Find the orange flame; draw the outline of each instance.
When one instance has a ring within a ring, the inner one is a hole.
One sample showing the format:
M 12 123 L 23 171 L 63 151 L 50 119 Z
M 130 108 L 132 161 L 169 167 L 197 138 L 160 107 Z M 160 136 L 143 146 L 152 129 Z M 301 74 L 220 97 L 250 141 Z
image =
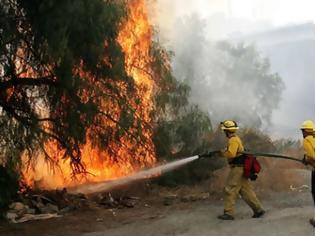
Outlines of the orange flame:
M 83 175 L 78 179 L 71 178 L 72 174 L 72 170 L 70 166 L 69 160 L 62 160 L 63 151 L 58 149 L 57 143 L 53 141 L 47 142 L 45 146 L 47 153 L 53 157 L 53 162 L 59 164 L 52 168 L 42 155 L 38 155 L 31 164 L 27 168 L 27 164 L 26 156 L 21 157 L 24 164 L 24 179 L 28 186 L 49 189 L 71 186 L 88 182 L 96 182 L 118 178 L 135 172 L 148 165 L 152 165 L 156 162 L 154 145 L 152 139 L 152 131 L 143 124 L 142 131 L 147 141 L 144 145 L 131 141 L 127 134 L 120 138 L 120 143 L 110 143 L 110 146 L 118 153 L 116 161 L 107 150 L 101 150 L 93 145 L 93 141 L 89 138 L 93 133 L 93 126 L 87 134 L 87 143 L 81 147 L 82 158 L 81 160 L 89 174 Z M 142 118 L 146 124 L 152 124 L 150 114 L 154 108 L 152 100 L 155 85 L 150 75 L 150 63 L 152 60 L 150 54 L 150 50 L 152 39 L 152 31 L 146 11 L 145 0 L 128 0 L 129 13 L 128 17 L 122 25 L 117 40 L 125 54 L 125 64 L 128 75 L 134 79 L 136 86 L 136 95 L 141 98 L 141 102 L 130 101 L 132 107 L 135 111 L 135 115 Z M 113 117 L 119 118 L 118 106 L 114 102 L 102 101 L 102 108 L 110 112 Z M 116 124 L 109 120 L 102 120 L 108 125 L 114 128 Z M 88 73 L 80 71 L 79 75 L 86 77 L 90 75 Z M 120 87 L 123 91 L 125 86 L 121 83 Z M 130 153 L 131 146 L 133 153 Z M 129 132 L 133 132 L 132 127 Z

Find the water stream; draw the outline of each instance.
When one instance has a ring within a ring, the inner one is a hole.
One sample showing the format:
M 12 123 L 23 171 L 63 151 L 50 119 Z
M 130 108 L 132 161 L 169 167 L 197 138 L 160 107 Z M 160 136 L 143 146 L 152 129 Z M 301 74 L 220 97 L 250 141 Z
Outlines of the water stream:
M 197 157 L 199 156 L 193 156 L 191 157 L 190 157 L 178 160 L 168 163 L 157 166 L 149 169 L 143 170 L 134 174 L 115 180 L 111 181 L 107 181 L 95 183 L 90 183 L 77 186 L 71 189 L 69 189 L 69 192 L 76 193 L 81 193 L 88 194 L 106 191 L 116 187 L 130 183 L 134 181 L 155 177 L 156 176 L 167 172 L 189 163 L 199 158 Z

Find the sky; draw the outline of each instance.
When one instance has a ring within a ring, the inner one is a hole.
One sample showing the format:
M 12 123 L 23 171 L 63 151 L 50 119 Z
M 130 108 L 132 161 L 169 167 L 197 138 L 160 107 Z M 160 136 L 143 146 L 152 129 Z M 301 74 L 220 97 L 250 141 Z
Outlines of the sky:
M 179 17 L 190 14 L 194 12 L 206 19 L 216 14 L 222 14 L 228 19 L 241 19 L 253 22 L 259 22 L 261 21 L 268 22 L 270 26 L 276 27 L 290 24 L 294 24 L 311 21 L 315 21 L 315 16 L 314 12 L 315 6 L 315 0 L 157 0 L 159 19 L 163 18 L 167 24 L 165 25 L 172 25 L 172 21 Z M 243 27 L 240 31 L 244 31 L 247 29 Z M 246 28 L 252 30 L 251 26 Z
M 230 16 L 244 18 L 252 20 L 269 20 L 276 26 L 284 25 L 291 23 L 296 23 L 313 20 L 315 19 L 314 11 L 315 5 L 315 0 L 230 0 Z M 211 0 L 209 1 L 204 0 L 203 2 L 207 2 L 210 4 Z M 224 3 L 221 8 L 226 8 Z M 228 2 L 228 0 L 224 0 L 221 2 Z

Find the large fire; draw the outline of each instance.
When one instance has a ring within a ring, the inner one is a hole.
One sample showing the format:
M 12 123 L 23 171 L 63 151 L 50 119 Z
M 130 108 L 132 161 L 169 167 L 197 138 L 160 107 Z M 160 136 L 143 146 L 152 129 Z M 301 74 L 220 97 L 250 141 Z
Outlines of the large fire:
M 119 35 L 117 39 L 125 54 L 125 61 L 127 74 L 134 79 L 136 86 L 136 95 L 142 99 L 136 102 L 131 99 L 130 104 L 135 111 L 135 115 L 142 118 L 144 121 L 142 127 L 146 142 L 144 143 L 138 143 L 131 139 L 127 134 L 120 138 L 119 143 L 112 142 L 108 145 L 118 153 L 115 159 L 113 158 L 108 150 L 101 150 L 93 145 L 93 141 L 89 138 L 93 131 L 93 127 L 91 127 L 91 134 L 87 134 L 87 143 L 81 147 L 82 158 L 81 160 L 88 174 L 76 176 L 77 178 L 72 178 L 72 171 L 69 159 L 62 160 L 63 150 L 59 150 L 56 142 L 52 141 L 46 143 L 45 147 L 46 151 L 56 164 L 54 168 L 43 156 L 38 156 L 30 165 L 26 165 L 26 157 L 22 157 L 25 168 L 23 172 L 26 183 L 30 186 L 50 189 L 75 185 L 87 182 L 88 181 L 95 182 L 114 179 L 130 174 L 146 166 L 155 164 L 155 156 L 154 145 L 152 141 L 152 130 L 145 125 L 151 123 L 150 114 L 154 107 L 152 100 L 154 89 L 154 83 L 150 75 L 150 67 L 149 65 L 151 61 L 150 50 L 152 39 L 152 31 L 146 11 L 145 0 L 130 0 L 128 3 L 129 11 L 128 18 L 122 23 Z M 118 107 L 114 102 L 108 101 L 102 101 L 102 107 L 114 117 L 119 116 Z M 116 124 L 113 121 L 102 118 L 105 123 L 114 128 Z M 88 73 L 80 71 L 81 76 L 88 76 Z M 135 131 L 131 128 L 128 132 L 132 133 Z M 120 89 L 124 89 L 123 84 Z

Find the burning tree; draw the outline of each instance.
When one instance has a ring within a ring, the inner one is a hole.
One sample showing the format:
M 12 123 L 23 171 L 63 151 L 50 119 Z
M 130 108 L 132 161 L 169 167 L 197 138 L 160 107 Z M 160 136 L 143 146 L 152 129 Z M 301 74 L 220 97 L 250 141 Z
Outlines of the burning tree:
M 0 17 L 0 57 L 1 63 L 0 116 L 2 131 L 0 135 L 1 148 L 0 153 L 2 165 L 7 166 L 12 162 L 22 170 L 26 183 L 31 187 L 37 180 L 40 187 L 51 188 L 71 185 L 75 177 L 76 183 L 89 180 L 96 181 L 123 176 L 149 165 L 153 165 L 156 161 L 153 136 L 163 120 L 176 116 L 177 112 L 187 106 L 188 87 L 177 82 L 172 75 L 169 60 L 169 54 L 157 43 L 153 43 L 153 32 L 147 16 L 145 1 L 105 1 L 101 0 L 91 1 L 82 0 L 50 1 L 26 0 L 1 0 Z M 161 146 L 161 141 L 154 143 Z
M 145 65 L 137 61 L 128 48 L 139 44 L 127 33 L 131 26 L 128 20 L 123 21 L 123 17 L 132 12 L 122 2 L 104 1 L 28 1 L 2 0 L 1 5 L 1 95 L 0 99 L 1 113 L 1 155 L 3 163 L 17 162 L 22 155 L 24 160 L 36 157 L 43 157 L 55 166 L 63 159 L 70 168 L 63 169 L 64 175 L 91 172 L 87 162 L 96 165 L 102 164 L 100 168 L 122 159 L 127 169 L 118 174 L 125 174 L 133 168 L 154 163 L 154 150 L 147 125 L 150 121 L 149 117 L 152 106 L 149 102 L 153 87 L 146 81 L 142 83 Z M 139 48 L 133 51 L 135 55 L 142 49 L 147 52 L 148 48 Z M 133 153 L 136 157 L 126 161 Z M 146 39 L 150 44 L 150 38 Z

